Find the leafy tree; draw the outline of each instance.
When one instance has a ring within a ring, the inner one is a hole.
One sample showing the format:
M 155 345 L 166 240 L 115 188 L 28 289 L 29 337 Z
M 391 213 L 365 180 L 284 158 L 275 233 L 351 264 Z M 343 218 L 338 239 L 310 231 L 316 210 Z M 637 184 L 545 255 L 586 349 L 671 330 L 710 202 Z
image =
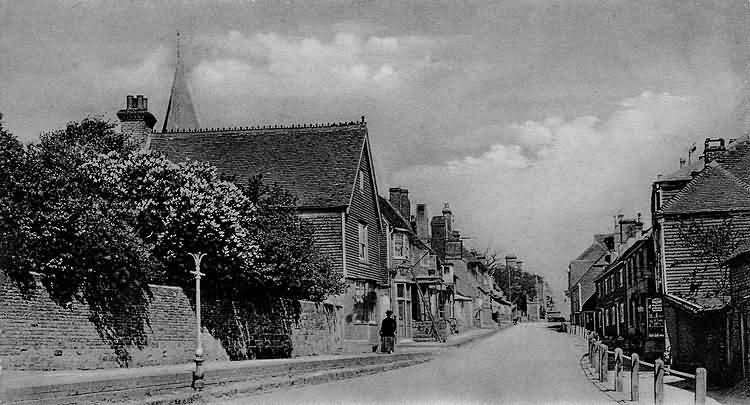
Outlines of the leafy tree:
M 88 188 L 81 168 L 84 162 L 96 154 L 117 148 L 124 138 L 115 132 L 111 125 L 96 119 L 87 119 L 79 123 L 71 123 L 63 130 L 43 135 L 39 144 L 29 146 L 27 150 L 18 147 L 17 140 L 3 130 L 3 154 L 15 158 L 2 160 L 0 171 L 13 174 L 4 178 L 3 193 L 11 196 L 6 202 L 0 224 L 3 249 L 1 253 L 5 272 L 27 289 L 33 286 L 33 273 L 37 274 L 53 300 L 64 306 L 76 299 L 89 305 L 92 320 L 99 326 L 100 333 L 118 349 L 126 345 L 143 343 L 143 328 L 146 322 L 145 309 L 149 294 L 146 276 L 151 262 L 148 251 L 135 233 L 118 205 L 93 192 Z M 124 312 L 130 315 L 130 322 L 118 322 Z M 126 355 L 120 360 L 127 361 Z
M 205 301 L 218 303 L 219 309 L 236 317 L 251 313 L 256 305 L 279 298 L 319 300 L 343 290 L 341 276 L 333 271 L 330 261 L 315 247 L 312 228 L 297 216 L 295 199 L 278 187 L 264 184 L 260 178 L 253 178 L 244 190 L 223 179 L 215 168 L 205 163 L 190 161 L 175 164 L 159 154 L 144 154 L 110 123 L 94 117 L 67 124 L 65 129 L 42 135 L 40 142 L 25 148 L 0 125 L 0 257 L 0 262 L 12 279 L 31 288 L 32 274 L 36 273 L 53 299 L 61 305 L 77 300 L 88 304 L 94 321 L 100 326 L 100 331 L 119 348 L 143 342 L 150 282 L 176 285 L 192 292 L 194 263 L 188 253 L 206 253 L 202 268 L 207 275 L 203 280 Z M 118 323 L 123 318 L 130 318 L 130 322 Z
M 733 217 L 727 217 L 715 222 L 693 218 L 689 220 L 684 220 L 679 223 L 678 233 L 680 241 L 693 252 L 691 259 L 693 268 L 689 276 L 690 288 L 690 296 L 702 295 L 706 297 L 723 296 L 729 296 L 730 292 L 729 270 L 724 262 L 746 236 L 748 236 L 748 232 L 734 224 Z M 718 273 L 712 270 L 719 269 Z
M 129 154 L 124 156 L 112 153 L 97 156 L 81 167 L 89 186 L 98 195 L 117 204 L 127 213 L 131 226 L 149 249 L 154 262 L 148 281 L 176 285 L 190 289 L 194 264 L 188 253 L 207 253 L 201 267 L 212 273 L 205 278 L 207 296 L 218 299 L 231 299 L 245 294 L 247 285 L 257 285 L 258 272 L 254 262 L 258 253 L 257 237 L 252 232 L 256 214 L 254 206 L 235 185 L 221 180 L 216 169 L 208 164 L 192 161 L 176 164 L 157 154 Z
M 315 245 L 313 227 L 298 215 L 296 207 L 297 198 L 278 186 L 264 183 L 261 176 L 256 176 L 250 179 L 244 191 L 249 199 L 258 209 L 255 231 L 260 245 L 261 254 L 257 262 L 262 283 L 270 296 L 281 296 L 296 299 L 321 301 L 329 295 L 342 293 L 345 287 L 342 276 L 333 269 L 330 259 L 322 254 Z

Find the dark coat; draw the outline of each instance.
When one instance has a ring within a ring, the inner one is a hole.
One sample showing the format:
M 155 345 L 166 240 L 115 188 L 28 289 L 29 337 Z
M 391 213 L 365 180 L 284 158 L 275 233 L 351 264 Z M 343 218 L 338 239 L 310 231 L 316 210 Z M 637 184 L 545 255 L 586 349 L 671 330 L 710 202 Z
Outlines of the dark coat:
M 381 336 L 394 336 L 397 328 L 397 324 L 395 318 L 385 318 L 382 322 L 380 332 Z

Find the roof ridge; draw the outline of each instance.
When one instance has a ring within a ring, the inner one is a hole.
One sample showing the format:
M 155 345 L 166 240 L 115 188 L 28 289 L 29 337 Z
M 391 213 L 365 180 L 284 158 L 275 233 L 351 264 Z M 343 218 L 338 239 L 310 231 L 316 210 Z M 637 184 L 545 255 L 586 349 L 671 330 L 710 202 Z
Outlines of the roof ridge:
M 598 261 L 604 257 L 604 256 L 609 252 L 605 250 L 601 255 L 594 260 L 578 260 L 581 261 L 591 261 L 591 263 L 581 274 L 571 285 L 575 285 L 579 283 L 587 273 L 593 269 Z
M 719 171 L 730 179 L 734 183 L 749 193 L 750 193 L 750 185 L 749 185 L 733 173 L 727 169 L 723 165 L 716 163 L 716 167 Z
M 352 126 L 360 126 L 366 124 L 363 116 L 361 121 L 346 121 L 323 123 L 281 124 L 258 125 L 252 126 L 215 127 L 205 128 L 179 128 L 163 130 L 160 132 L 155 130 L 154 133 L 202 133 L 224 131 L 236 131 L 259 130 L 282 129 L 294 129 L 317 128 L 328 128 Z
M 390 201 L 383 196 L 378 194 L 378 198 L 387 204 L 393 211 L 396 216 L 403 221 L 406 225 L 410 226 L 410 220 L 405 219 L 398 209 L 391 204 Z M 409 229 L 409 232 L 417 234 L 411 229 Z
M 712 162 L 707 164 L 701 172 L 688 182 L 680 191 L 667 201 L 666 201 L 662 207 L 660 207 L 660 211 L 665 211 L 673 205 L 678 201 L 684 198 L 690 192 L 695 189 L 695 186 L 698 182 L 700 180 L 707 176 L 710 171 L 706 169 L 711 169 L 716 168 L 717 164 L 712 164 L 716 162 Z
M 716 161 L 713 161 L 705 165 L 707 166 L 682 189 L 662 206 L 660 210 L 664 212 L 679 202 L 685 199 L 687 195 L 691 193 L 704 178 L 714 172 L 725 178 L 748 194 L 747 196 L 750 200 L 750 185 L 744 182 L 721 164 Z

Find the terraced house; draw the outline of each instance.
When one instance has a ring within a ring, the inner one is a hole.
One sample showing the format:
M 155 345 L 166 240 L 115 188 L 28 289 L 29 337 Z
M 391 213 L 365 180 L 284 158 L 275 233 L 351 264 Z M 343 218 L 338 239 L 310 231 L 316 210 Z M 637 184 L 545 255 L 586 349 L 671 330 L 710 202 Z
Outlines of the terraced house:
M 599 330 L 602 325 L 602 320 L 597 308 L 596 279 L 601 273 L 612 261 L 614 257 L 614 234 L 596 234 L 593 238 L 592 244 L 577 257 L 568 264 L 568 288 L 566 292 L 570 300 L 570 319 L 573 324 L 585 327 L 590 330 Z
M 628 352 L 635 352 L 647 359 L 652 360 L 662 355 L 664 343 L 663 316 L 661 298 L 656 292 L 655 281 L 654 245 L 651 230 L 643 233 L 639 232 L 631 238 L 615 261 L 606 268 L 596 279 L 596 287 L 598 299 L 598 308 L 602 315 L 601 335 L 609 338 Z
M 452 287 L 452 280 L 443 279 L 443 265 L 428 244 L 418 237 L 416 230 L 416 224 L 406 219 L 411 217 L 411 206 L 407 189 L 396 187 L 389 190 L 389 200 L 380 196 L 380 204 L 384 219 L 387 256 L 385 262 L 392 278 L 391 305 L 397 320 L 397 334 L 400 339 L 412 339 L 416 341 L 441 340 L 448 331 L 442 326 L 452 315 L 450 311 L 451 305 L 445 305 L 445 299 Z

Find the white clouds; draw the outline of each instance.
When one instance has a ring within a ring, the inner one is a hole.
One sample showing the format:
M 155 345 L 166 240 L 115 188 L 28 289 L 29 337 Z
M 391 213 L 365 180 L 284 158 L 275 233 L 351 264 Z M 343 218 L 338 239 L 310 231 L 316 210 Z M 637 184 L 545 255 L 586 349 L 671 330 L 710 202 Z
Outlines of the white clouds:
M 650 184 L 658 173 L 677 169 L 677 157 L 697 134 L 705 134 L 706 125 L 701 113 L 706 107 L 696 98 L 675 96 L 667 93 L 645 93 L 622 100 L 618 109 L 605 119 L 589 116 L 567 119 L 553 117 L 540 121 L 528 121 L 510 124 L 505 128 L 495 126 L 490 130 L 506 143 L 496 143 L 483 153 L 449 161 L 441 165 L 420 166 L 399 171 L 394 177 L 396 184 L 409 185 L 413 194 L 424 198 L 434 206 L 449 196 L 457 200 L 451 202 L 464 230 L 478 235 L 484 244 L 512 247 L 518 253 L 534 259 L 536 265 L 558 266 L 557 269 L 534 269 L 538 271 L 558 273 L 563 263 L 545 262 L 557 259 L 556 254 L 573 254 L 587 243 L 593 232 L 607 230 L 608 218 L 621 208 L 630 216 L 640 210 L 647 218 Z M 540 245 L 548 247 L 547 258 L 539 258 L 537 250 Z
M 235 30 L 224 35 L 200 37 L 200 42 L 210 50 L 211 55 L 200 62 L 193 71 L 193 79 L 199 92 L 236 96 L 249 95 L 271 97 L 284 97 L 289 95 L 317 97 L 336 96 L 362 92 L 369 94 L 381 94 L 394 90 L 425 63 L 435 42 L 427 38 L 411 37 L 363 37 L 357 34 L 342 32 L 337 33 L 328 42 L 314 37 L 295 38 L 272 33 L 259 33 L 248 37 Z

